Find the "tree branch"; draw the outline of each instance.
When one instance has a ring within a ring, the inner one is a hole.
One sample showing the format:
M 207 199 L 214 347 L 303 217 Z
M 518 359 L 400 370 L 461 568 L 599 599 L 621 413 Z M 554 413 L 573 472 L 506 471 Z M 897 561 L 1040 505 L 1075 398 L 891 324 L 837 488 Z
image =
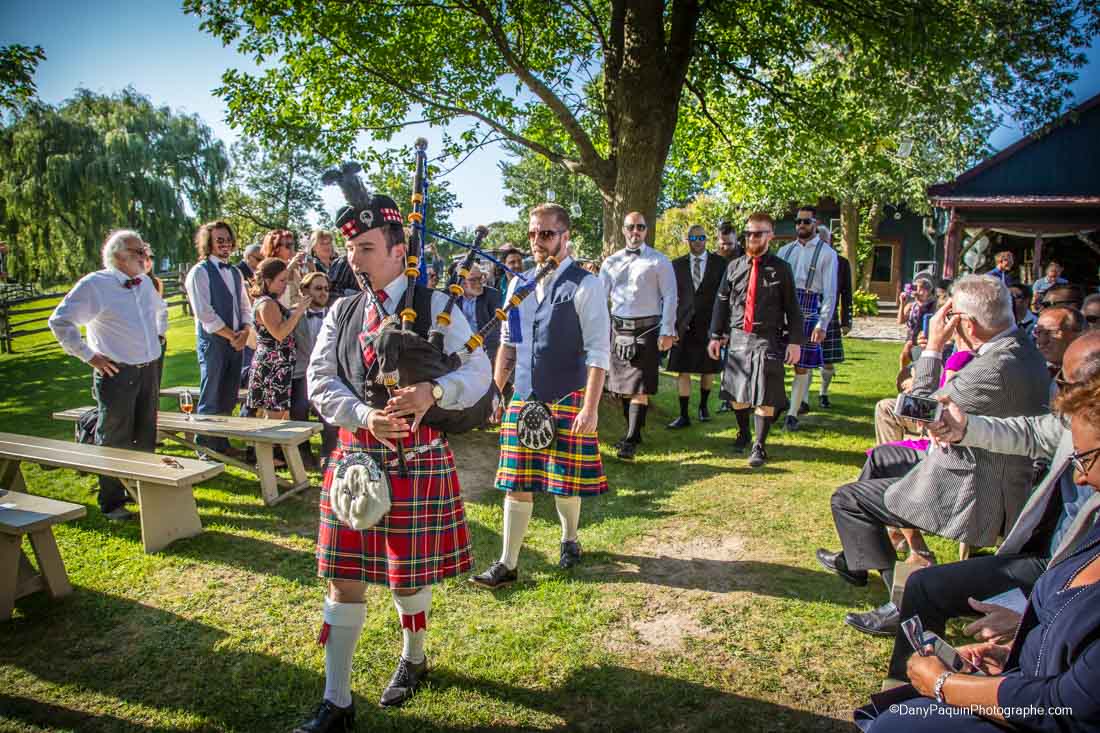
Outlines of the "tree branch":
M 689 79 L 685 79 L 685 86 L 689 89 L 699 102 L 701 110 L 706 118 L 710 121 L 725 141 L 728 146 L 732 148 L 733 144 L 719 123 L 713 116 L 709 110 L 706 103 L 705 97 L 701 90 L 693 83 Z

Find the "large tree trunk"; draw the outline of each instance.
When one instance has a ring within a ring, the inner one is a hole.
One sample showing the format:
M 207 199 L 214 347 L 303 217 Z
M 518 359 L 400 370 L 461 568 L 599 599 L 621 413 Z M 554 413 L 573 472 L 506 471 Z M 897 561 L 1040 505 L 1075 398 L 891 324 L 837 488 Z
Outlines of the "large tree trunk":
M 859 261 L 858 254 L 859 228 L 859 209 L 856 203 L 846 199 L 841 205 L 841 226 L 843 234 L 843 251 L 851 266 L 850 271 L 852 279 L 851 286 L 853 291 L 859 287 L 858 277 L 862 271 Z

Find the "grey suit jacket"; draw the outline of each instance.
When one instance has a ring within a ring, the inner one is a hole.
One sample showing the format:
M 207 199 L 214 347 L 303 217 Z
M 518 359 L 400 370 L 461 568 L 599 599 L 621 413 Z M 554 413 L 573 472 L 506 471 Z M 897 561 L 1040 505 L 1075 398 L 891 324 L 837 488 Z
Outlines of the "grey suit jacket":
M 947 451 L 933 448 L 908 474 L 888 488 L 884 498 L 887 509 L 915 526 L 938 535 L 977 546 L 991 546 L 1006 527 L 1014 525 L 1032 488 L 1032 459 L 1023 455 L 1000 455 L 984 449 L 956 446 Z M 1033 416 L 1049 412 L 1049 378 L 1045 361 L 1031 341 L 1017 331 L 995 339 L 945 386 L 937 389 L 943 364 L 939 358 L 920 357 L 914 365 L 912 394 L 927 396 L 946 394 L 968 414 L 996 417 Z
M 960 444 L 984 449 L 1003 454 L 1014 454 L 1050 460 L 1050 469 L 1035 489 L 997 552 L 1002 555 L 1019 553 L 1028 542 L 1042 521 L 1051 499 L 1059 490 L 1059 478 L 1070 465 L 1070 457 L 1073 451 L 1072 434 L 1062 418 L 1052 413 L 1037 417 L 997 418 L 972 417 L 968 419 L 967 432 Z M 1100 492 L 1096 492 L 1083 504 L 1066 534 L 1053 553 L 1050 564 L 1055 564 L 1069 555 L 1080 540 L 1087 535 L 1094 523 L 1100 506 Z
M 308 325 L 309 318 L 308 314 L 300 319 L 293 332 L 295 340 L 295 358 L 292 379 L 304 378 L 315 342 Z

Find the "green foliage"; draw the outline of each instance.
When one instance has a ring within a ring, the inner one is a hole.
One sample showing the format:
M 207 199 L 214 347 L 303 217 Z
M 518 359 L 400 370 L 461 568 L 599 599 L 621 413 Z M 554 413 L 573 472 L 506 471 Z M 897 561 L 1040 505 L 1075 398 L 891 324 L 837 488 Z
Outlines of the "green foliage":
M 0 47 L 0 110 L 8 109 L 13 110 L 34 100 L 37 92 L 33 77 L 38 64 L 47 58 L 41 46 L 29 47 L 17 44 Z
M 853 293 L 853 315 L 858 316 L 874 316 L 878 315 L 878 297 L 873 293 L 860 289 L 856 289 Z
M 718 225 L 724 220 L 740 218 L 733 215 L 731 204 L 726 199 L 711 195 L 701 194 L 685 207 L 667 209 L 657 221 L 653 238 L 653 246 L 673 258 L 687 253 L 689 249 L 686 239 L 691 225 L 702 225 L 706 230 L 708 250 L 716 251 L 718 239 Z
M 8 270 L 17 281 L 48 283 L 71 280 L 100 267 L 98 250 L 107 232 L 117 228 L 135 228 L 154 246 L 158 256 L 176 262 L 194 259 L 190 241 L 194 223 L 189 210 L 202 220 L 218 214 L 228 163 L 223 145 L 197 116 L 176 115 L 167 107 L 154 107 L 147 98 L 129 89 L 109 97 L 81 89 L 58 108 L 34 102 L 15 112 L 12 121 L 0 129 L 0 233 L 12 247 Z

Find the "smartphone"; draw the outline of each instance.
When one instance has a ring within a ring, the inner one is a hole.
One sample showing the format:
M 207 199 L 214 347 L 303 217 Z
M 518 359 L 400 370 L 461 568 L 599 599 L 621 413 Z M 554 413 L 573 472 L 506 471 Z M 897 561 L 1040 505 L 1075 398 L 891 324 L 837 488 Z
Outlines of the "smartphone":
M 922 326 L 923 335 L 927 338 L 929 334 L 929 327 L 930 321 L 934 314 L 928 313 L 923 316 Z
M 918 616 L 914 616 L 902 621 L 901 626 L 904 634 L 916 652 L 925 657 L 924 647 L 931 645 L 933 649 L 932 653 L 952 671 L 983 675 L 984 673 L 974 667 L 959 655 L 958 651 L 935 633 L 924 629 Z
M 894 411 L 896 416 L 923 422 L 936 422 L 941 418 L 942 406 L 936 399 L 902 393 L 898 395 Z

